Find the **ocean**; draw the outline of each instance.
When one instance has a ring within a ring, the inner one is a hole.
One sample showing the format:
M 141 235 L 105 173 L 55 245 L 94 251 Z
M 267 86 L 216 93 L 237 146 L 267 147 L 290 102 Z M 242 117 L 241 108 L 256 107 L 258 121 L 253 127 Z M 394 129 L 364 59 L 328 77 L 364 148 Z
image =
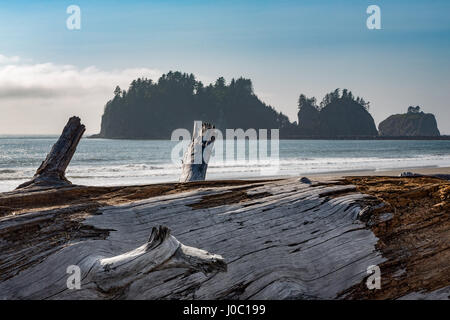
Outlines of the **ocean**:
M 423 141 L 403 140 L 279 140 L 279 171 L 275 174 L 281 176 L 303 175 L 354 170 L 372 170 L 407 169 L 413 167 L 439 167 L 450 166 L 450 140 L 429 140 Z M 181 154 L 178 161 L 172 162 L 171 157 L 172 151 L 177 142 L 157 140 L 126 140 L 82 139 L 66 173 L 69 180 L 76 184 L 99 186 L 116 185 L 130 185 L 177 181 L 181 171 Z M 0 136 L 0 192 L 9 191 L 31 178 L 57 139 L 57 136 Z M 242 157 L 228 160 L 212 159 L 208 166 L 207 179 L 258 178 L 268 165 L 267 161 L 247 160 Z

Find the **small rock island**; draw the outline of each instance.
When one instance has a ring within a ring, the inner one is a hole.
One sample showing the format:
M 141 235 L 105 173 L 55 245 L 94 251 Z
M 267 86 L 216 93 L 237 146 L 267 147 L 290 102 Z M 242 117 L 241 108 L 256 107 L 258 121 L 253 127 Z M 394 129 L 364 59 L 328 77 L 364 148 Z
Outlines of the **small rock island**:
M 434 115 L 430 113 L 425 113 L 421 111 L 420 106 L 415 106 L 417 107 L 410 106 L 406 114 L 396 114 L 390 116 L 379 124 L 379 136 L 419 136 L 423 137 L 428 136 L 440 136 L 440 133 L 438 129 L 436 120 Z

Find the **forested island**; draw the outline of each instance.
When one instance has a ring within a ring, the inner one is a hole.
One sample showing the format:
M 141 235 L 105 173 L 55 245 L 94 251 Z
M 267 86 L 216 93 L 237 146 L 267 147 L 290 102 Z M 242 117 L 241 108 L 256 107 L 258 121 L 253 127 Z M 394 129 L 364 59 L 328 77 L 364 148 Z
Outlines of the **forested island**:
M 204 120 L 215 124 L 216 128 L 223 130 L 227 128 L 284 128 L 291 127 L 288 117 L 262 102 L 253 92 L 251 80 L 242 78 L 234 79 L 227 85 L 224 78 L 220 78 L 213 84 L 206 86 L 201 82 L 196 80 L 194 75 L 178 72 L 170 72 L 160 77 L 157 83 L 149 79 L 139 79 L 132 81 L 127 91 L 116 87 L 113 99 L 107 102 L 102 119 L 101 130 L 99 137 L 110 138 L 161 139 L 169 139 L 173 130 L 179 128 L 191 128 L 194 120 Z
M 144 78 L 133 79 L 127 91 L 116 86 L 114 93 L 114 97 L 106 103 L 102 120 L 100 133 L 90 137 L 118 139 L 170 139 L 172 131 L 178 128 L 186 128 L 190 129 L 194 120 L 202 120 L 215 124 L 216 128 L 223 131 L 228 128 L 241 128 L 245 130 L 251 128 L 280 129 L 280 138 L 345 138 L 372 139 L 396 136 L 426 136 L 435 137 L 440 135 L 436 125 L 435 130 L 428 131 L 415 128 L 431 121 L 408 122 L 408 130 L 404 131 L 387 130 L 384 124 L 388 119 L 380 125 L 381 136 L 378 132 L 374 120 L 369 111 L 370 104 L 361 97 L 357 97 L 348 89 L 336 89 L 328 94 L 318 103 L 315 97 L 308 98 L 302 93 L 298 101 L 298 121 L 290 122 L 287 116 L 261 101 L 254 92 L 251 80 L 243 78 L 232 79 L 228 85 L 223 77 L 206 86 L 192 74 L 171 71 L 161 76 L 157 82 Z

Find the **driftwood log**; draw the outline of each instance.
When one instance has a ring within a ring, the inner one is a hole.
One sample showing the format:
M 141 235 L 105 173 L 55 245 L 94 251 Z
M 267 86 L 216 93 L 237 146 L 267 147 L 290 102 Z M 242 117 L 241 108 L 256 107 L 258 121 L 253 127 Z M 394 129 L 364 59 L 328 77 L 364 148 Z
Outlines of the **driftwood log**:
M 235 299 L 334 298 L 342 291 L 358 283 L 365 277 L 367 266 L 383 262 L 383 258 L 374 247 L 378 239 L 357 219 L 360 208 L 357 202 L 365 197 L 361 194 L 352 194 L 330 199 L 325 195 L 338 192 L 355 191 L 353 186 L 312 186 L 301 183 L 296 179 L 269 182 L 252 182 L 224 187 L 215 187 L 153 197 L 124 205 L 100 207 L 88 214 L 74 226 L 75 216 L 81 214 L 77 208 L 61 210 L 41 210 L 2 218 L 0 225 L 2 243 L 0 256 L 1 260 L 0 299 L 76 299 L 83 298 L 104 299 L 121 298 L 144 299 L 178 298 L 189 299 Z M 67 268 L 72 265 L 81 268 L 81 290 L 67 289 Z M 60 239 L 62 232 L 70 233 L 70 228 L 84 230 L 81 234 L 69 236 L 67 241 Z M 53 240 L 36 243 L 46 228 Z M 158 225 L 170 226 L 176 239 L 170 236 L 167 229 Z M 201 248 L 221 256 L 212 255 L 194 248 Z M 178 240 L 192 247 L 185 250 Z M 37 230 L 33 233 L 23 234 L 24 230 Z M 36 248 L 23 245 L 35 243 Z M 209 274 L 205 271 L 223 271 Z M 65 222 L 53 223 L 63 218 Z M 88 229 L 91 234 L 83 236 Z M 151 233 L 150 242 L 145 241 Z
M 215 133 L 214 126 L 208 123 L 202 123 L 202 121 L 195 121 L 193 130 L 192 139 L 184 155 L 182 167 L 182 171 L 179 182 L 201 181 L 205 180 L 209 160 L 211 155 L 213 144 L 215 140 Z
M 85 126 L 81 124 L 79 117 L 71 117 L 64 128 L 62 133 L 57 142 L 53 146 L 46 158 L 42 163 L 31 180 L 20 185 L 18 189 L 29 187 L 42 187 L 68 185 L 72 183 L 65 177 L 65 172 L 76 150 L 76 148 L 85 130 Z
M 448 298 L 450 288 L 448 239 L 449 235 L 448 199 L 432 201 L 427 191 L 442 194 L 450 185 L 433 178 L 418 181 L 404 178 L 386 178 L 379 183 L 374 179 L 363 183 L 363 179 L 307 184 L 292 178 L 280 180 L 258 181 L 211 181 L 131 187 L 93 187 L 69 186 L 48 190 L 3 193 L 0 197 L 0 205 L 3 215 L 0 219 L 0 299 L 347 299 Z M 367 267 L 377 264 L 381 270 L 381 289 L 370 290 L 366 287 Z M 78 266 L 81 271 L 80 289 L 69 289 L 67 268 L 72 265 Z M 400 204 L 413 201 L 415 207 L 400 212 Z M 390 189 L 381 197 L 375 189 L 385 184 Z M 402 193 L 407 184 L 412 186 Z

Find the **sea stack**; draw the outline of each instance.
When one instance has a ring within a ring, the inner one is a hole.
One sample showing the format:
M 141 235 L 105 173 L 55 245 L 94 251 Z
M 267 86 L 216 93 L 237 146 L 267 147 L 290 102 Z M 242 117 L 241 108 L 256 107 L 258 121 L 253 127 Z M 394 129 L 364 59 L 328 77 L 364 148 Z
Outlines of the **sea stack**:
M 407 113 L 403 114 L 396 114 L 390 116 L 379 124 L 379 132 L 380 136 L 423 136 L 440 136 L 440 133 L 438 129 L 436 120 L 434 115 L 430 113 L 425 113 L 421 111 L 419 106 L 414 107 L 410 106 Z

